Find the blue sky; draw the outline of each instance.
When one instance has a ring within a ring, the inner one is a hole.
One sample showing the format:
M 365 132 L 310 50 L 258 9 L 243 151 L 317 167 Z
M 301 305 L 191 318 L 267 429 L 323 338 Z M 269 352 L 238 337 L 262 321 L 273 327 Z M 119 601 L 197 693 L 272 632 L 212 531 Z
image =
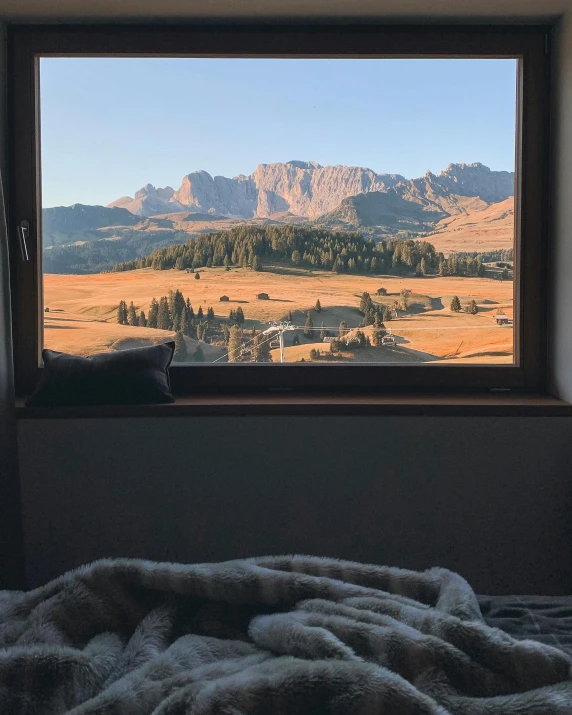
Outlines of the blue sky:
M 496 170 L 514 170 L 515 90 L 516 60 L 340 60 L 85 58 L 42 58 L 41 63 L 42 165 L 43 205 L 106 204 L 122 196 L 134 194 L 144 184 L 179 187 L 183 175 L 202 168 L 213 175 L 250 174 L 258 164 L 296 159 L 368 167 L 378 172 L 397 173 L 413 179 L 429 169 L 436 173 L 452 162 L 480 162 Z

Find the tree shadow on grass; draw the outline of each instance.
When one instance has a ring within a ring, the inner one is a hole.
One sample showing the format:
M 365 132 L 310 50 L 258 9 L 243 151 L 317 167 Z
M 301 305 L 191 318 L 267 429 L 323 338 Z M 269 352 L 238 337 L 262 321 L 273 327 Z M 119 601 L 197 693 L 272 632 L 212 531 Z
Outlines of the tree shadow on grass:
M 78 327 L 76 326 L 66 326 L 56 325 L 44 324 L 44 329 L 56 329 L 60 330 L 73 329 L 78 329 Z M 83 321 L 79 321 L 77 322 L 81 322 Z

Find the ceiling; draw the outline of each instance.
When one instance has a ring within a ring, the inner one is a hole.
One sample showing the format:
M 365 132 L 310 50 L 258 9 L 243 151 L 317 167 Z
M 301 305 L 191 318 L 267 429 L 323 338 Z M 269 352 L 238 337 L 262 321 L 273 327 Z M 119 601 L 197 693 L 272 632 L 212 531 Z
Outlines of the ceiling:
M 61 21 L 101 20 L 202 19 L 224 20 L 273 19 L 312 20 L 342 18 L 372 18 L 409 21 L 413 19 L 472 21 L 491 19 L 529 21 L 555 18 L 572 8 L 572 0 L 159 0 L 0 0 L 0 17 L 10 20 L 33 21 Z

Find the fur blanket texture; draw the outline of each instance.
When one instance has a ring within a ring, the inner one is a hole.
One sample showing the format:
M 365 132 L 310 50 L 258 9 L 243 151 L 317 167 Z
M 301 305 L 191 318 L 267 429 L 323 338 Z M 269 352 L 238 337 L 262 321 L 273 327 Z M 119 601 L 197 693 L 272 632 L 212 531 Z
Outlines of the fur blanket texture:
M 398 569 L 304 556 L 266 557 L 212 564 L 186 565 L 129 560 L 103 560 L 73 571 L 31 592 L 0 592 L 0 714 L 5 715 L 148 715 L 546 715 L 572 713 L 571 657 L 552 647 L 532 641 L 518 641 L 484 624 L 475 595 L 464 578 L 438 567 L 421 573 Z

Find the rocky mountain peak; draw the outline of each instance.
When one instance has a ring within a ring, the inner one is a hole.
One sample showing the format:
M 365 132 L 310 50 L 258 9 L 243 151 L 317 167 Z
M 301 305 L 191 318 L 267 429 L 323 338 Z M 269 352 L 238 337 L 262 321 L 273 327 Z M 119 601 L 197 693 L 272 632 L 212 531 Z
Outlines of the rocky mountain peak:
M 411 180 L 397 174 L 379 174 L 369 168 L 340 165 L 321 166 L 317 161 L 292 160 L 284 163 L 260 164 L 250 176 L 238 175 L 233 178 L 213 176 L 203 169 L 185 175 L 178 191 L 168 187 L 157 189 L 149 183 L 138 191 L 134 198 L 124 197 L 109 205 L 122 207 L 140 216 L 187 211 L 239 218 L 264 218 L 283 212 L 310 219 L 314 219 L 335 210 L 346 198 L 374 192 L 387 192 L 394 189 L 404 198 L 454 214 L 456 202 L 449 201 L 447 197 L 452 194 L 467 197 L 478 197 L 488 203 L 501 201 L 514 194 L 514 173 L 493 171 L 480 163 L 466 164 L 451 164 L 437 175 L 428 170 L 423 178 Z

